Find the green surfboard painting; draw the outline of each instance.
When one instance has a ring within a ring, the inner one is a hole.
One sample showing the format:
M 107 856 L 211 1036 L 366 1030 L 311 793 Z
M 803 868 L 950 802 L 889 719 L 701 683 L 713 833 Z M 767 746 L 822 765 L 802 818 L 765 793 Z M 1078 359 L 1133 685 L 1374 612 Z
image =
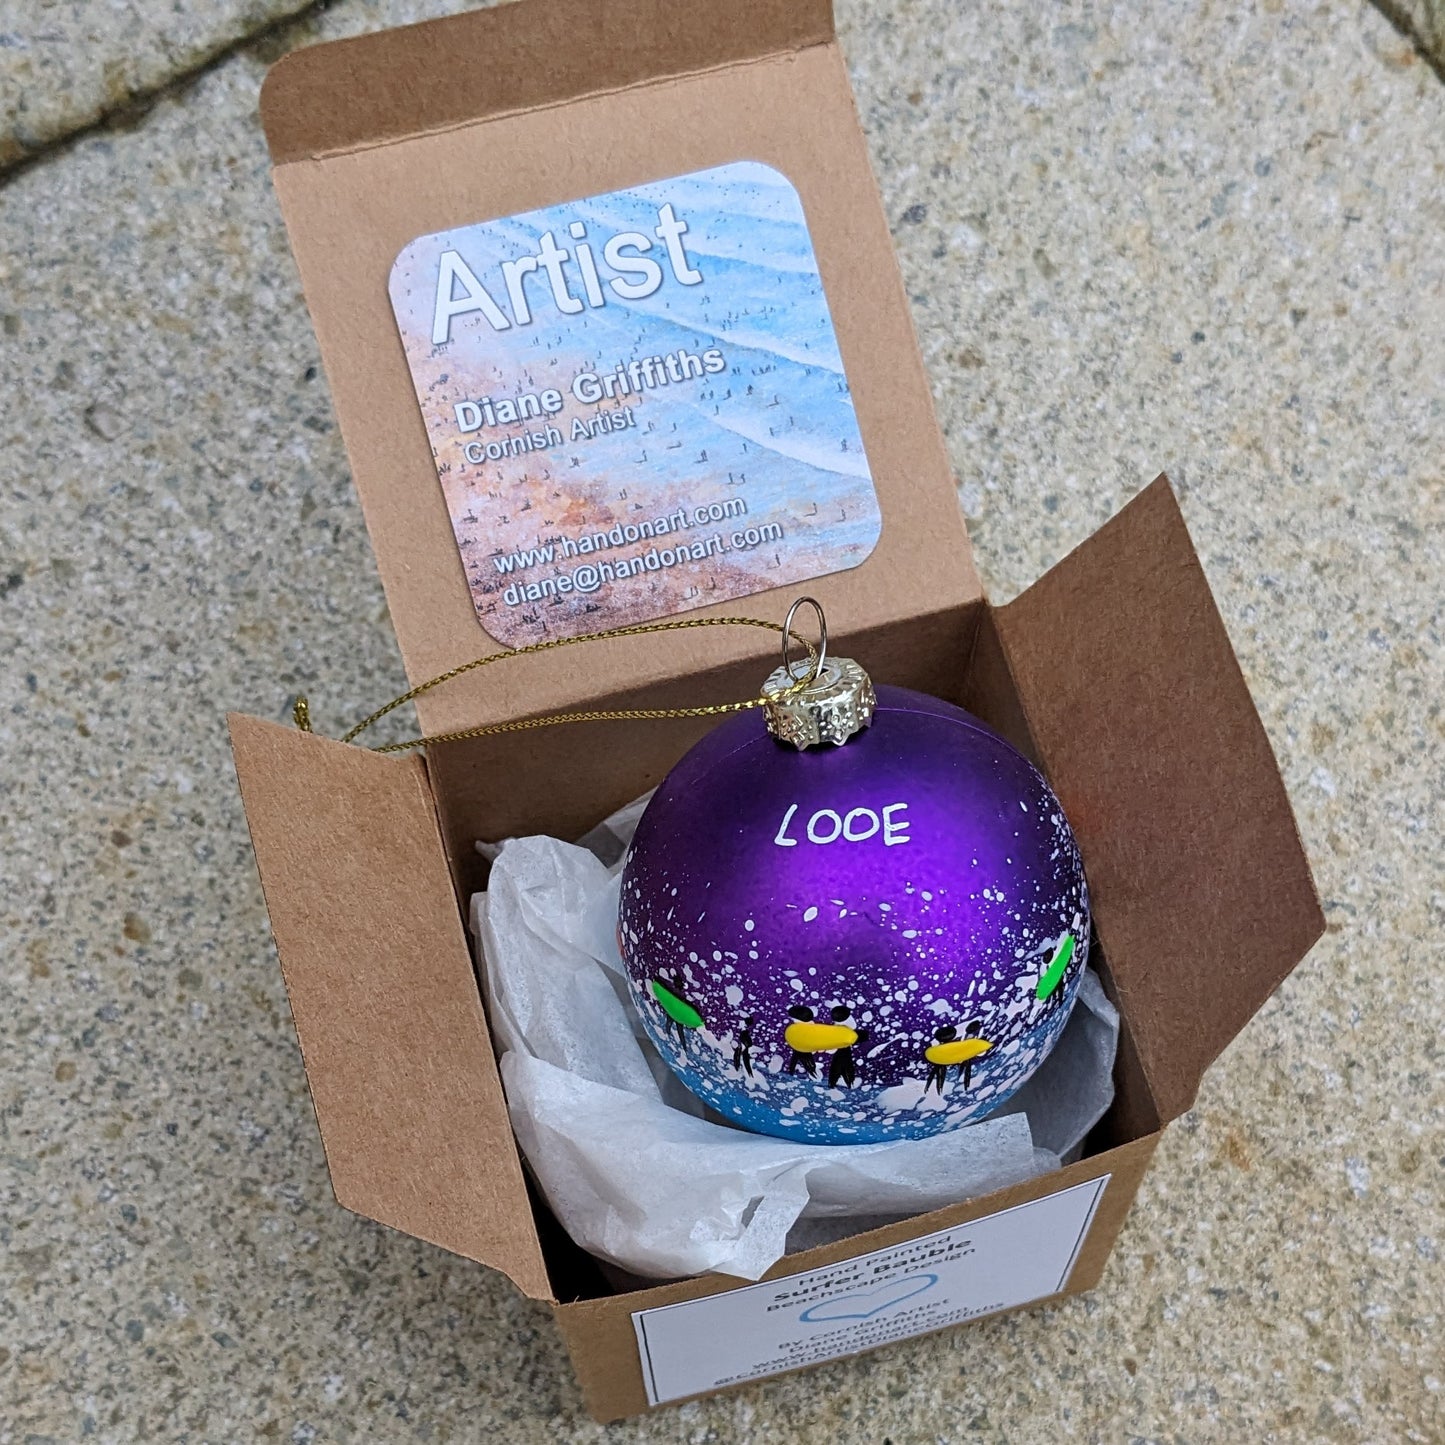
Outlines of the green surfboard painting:
M 1047 999 L 1062 983 L 1075 950 L 1075 941 L 1072 934 L 1066 934 L 1045 971 L 1040 977 L 1036 986 L 1036 998 L 1041 1001 Z
M 669 1017 L 684 1028 L 694 1029 L 702 1027 L 704 1022 L 703 1017 L 697 1009 L 675 994 L 657 980 L 649 980 L 649 987 L 655 999 Z

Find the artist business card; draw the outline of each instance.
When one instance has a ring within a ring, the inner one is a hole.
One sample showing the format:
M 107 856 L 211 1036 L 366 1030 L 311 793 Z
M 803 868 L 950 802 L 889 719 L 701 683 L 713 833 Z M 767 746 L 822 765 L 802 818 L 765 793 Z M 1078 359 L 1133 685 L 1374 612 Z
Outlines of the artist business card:
M 744 162 L 419 238 L 403 249 L 391 270 L 390 294 L 474 605 L 487 632 L 509 647 L 648 620 L 855 567 L 872 552 L 882 527 L 877 501 L 800 197 L 789 181 L 770 166 Z

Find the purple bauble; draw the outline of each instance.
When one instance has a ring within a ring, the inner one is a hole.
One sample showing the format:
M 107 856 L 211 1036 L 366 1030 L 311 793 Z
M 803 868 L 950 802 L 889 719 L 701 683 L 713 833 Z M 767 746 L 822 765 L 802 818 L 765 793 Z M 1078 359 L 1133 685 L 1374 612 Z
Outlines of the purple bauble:
M 1089 903 L 1078 848 L 1057 798 L 1036 768 L 1003 738 L 958 707 L 912 691 L 879 686 L 872 725 L 842 745 L 796 749 L 771 736 L 756 713 L 731 718 L 696 745 L 666 777 L 641 818 L 622 877 L 619 936 L 634 1001 L 659 1053 L 692 1091 L 725 1118 L 747 1129 L 812 1143 L 870 1142 L 927 1135 L 966 1124 L 1001 1107 L 1030 1076 L 1059 1039 L 1078 990 L 1089 944 Z

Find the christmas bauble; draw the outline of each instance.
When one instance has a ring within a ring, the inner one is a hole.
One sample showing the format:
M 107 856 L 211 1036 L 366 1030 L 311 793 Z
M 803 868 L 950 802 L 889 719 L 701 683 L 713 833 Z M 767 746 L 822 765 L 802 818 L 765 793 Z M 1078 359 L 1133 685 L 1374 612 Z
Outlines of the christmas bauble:
M 1075 998 L 1089 945 L 1089 903 L 1078 847 L 1056 797 L 1038 770 L 1008 742 L 964 710 L 913 691 L 868 685 L 854 664 L 835 659 L 818 681 L 819 708 L 782 708 L 771 733 L 756 712 L 736 715 L 699 742 L 665 778 L 639 822 L 622 877 L 619 937 L 634 1003 L 657 1050 L 688 1087 L 723 1117 L 749 1130 L 816 1143 L 870 1142 L 927 1135 L 976 1120 L 1006 1103 L 1058 1041 Z

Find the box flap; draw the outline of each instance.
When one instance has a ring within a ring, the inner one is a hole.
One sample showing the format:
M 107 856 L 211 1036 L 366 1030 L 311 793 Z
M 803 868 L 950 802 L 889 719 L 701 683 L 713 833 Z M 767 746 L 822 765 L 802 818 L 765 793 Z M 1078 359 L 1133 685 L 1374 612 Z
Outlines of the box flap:
M 675 0 L 631 0 L 625 5 L 588 0 L 536 0 L 487 8 L 290 52 L 269 70 L 262 92 L 259 110 L 275 164 L 363 147 L 695 71 L 746 61 L 833 40 L 831 0 L 759 0 L 721 5 L 678 5 Z
M 884 1250 L 1009 1211 L 1092 1180 L 1104 1180 L 1104 1188 L 1066 1279 L 1063 1294 L 1091 1290 L 1098 1282 L 1160 1137 L 1152 1133 L 1042 1176 L 924 1214 L 861 1231 L 840 1240 L 784 1256 L 764 1275 L 766 1281 L 782 1280 Z M 707 1275 L 658 1284 L 638 1280 L 632 1290 L 553 1306 L 590 1413 L 603 1424 L 647 1410 L 648 1401 L 633 1314 L 751 1287 L 729 1276 Z M 923 1330 L 946 1328 L 977 1315 L 941 1311 L 921 1317 Z M 867 1350 L 896 1337 L 891 1332 L 872 1337 L 850 1331 L 849 1349 Z M 879 1441 L 879 1433 L 843 1430 L 839 1439 Z M 817 1360 L 801 1351 L 794 1369 L 809 1369 Z M 960 1440 L 961 1433 L 932 1436 L 939 1440 Z M 827 1344 L 829 1334 L 814 1336 Z
M 1176 1117 L 1191 1105 L 1203 1072 L 1323 932 L 1323 917 L 1282 779 L 1168 481 L 1161 476 L 1107 525 L 997 615 L 1000 634 L 1038 753 L 1080 839 L 1090 885 L 1096 927 L 1162 1118 Z
M 414 683 L 501 648 L 478 622 L 390 300 L 387 281 L 398 254 L 418 237 L 741 161 L 767 164 L 786 176 L 801 197 L 881 512 L 882 532 L 871 556 L 850 570 L 694 610 L 688 617 L 742 613 L 779 620 L 801 591 L 821 599 L 835 637 L 974 602 L 982 596 L 889 234 L 826 4 L 736 0 L 726 5 L 676 5 L 664 0 L 518 0 L 492 9 L 298 53 L 281 64 L 268 84 L 264 113 L 277 164 L 274 177 L 407 673 Z M 417 703 L 424 732 L 437 732 L 581 704 L 636 687 L 647 688 L 696 667 L 772 658 L 776 639 L 748 630 L 666 635 L 525 657 L 511 667 L 464 676 Z
M 423 763 L 417 756 L 392 758 L 235 713 L 229 723 L 245 809 L 336 1197 L 346 1208 L 498 1269 L 534 1298 L 550 1292 L 482 1007 L 447 868 Z

